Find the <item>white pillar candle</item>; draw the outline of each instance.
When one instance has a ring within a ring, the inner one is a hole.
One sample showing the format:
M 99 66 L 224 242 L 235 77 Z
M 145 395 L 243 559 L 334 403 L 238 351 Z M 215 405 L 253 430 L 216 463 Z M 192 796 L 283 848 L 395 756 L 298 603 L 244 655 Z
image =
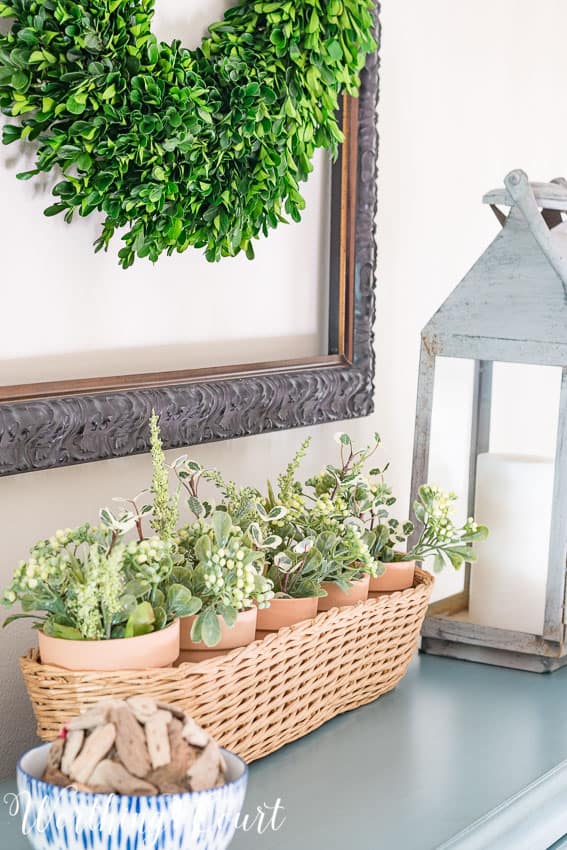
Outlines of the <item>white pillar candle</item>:
M 469 611 L 471 621 L 480 625 L 509 629 L 541 635 L 543 631 L 553 487 L 554 463 L 552 459 L 530 456 L 485 453 L 478 456 L 475 520 L 489 527 L 489 538 L 478 546 L 478 561 L 471 566 L 471 577 Z

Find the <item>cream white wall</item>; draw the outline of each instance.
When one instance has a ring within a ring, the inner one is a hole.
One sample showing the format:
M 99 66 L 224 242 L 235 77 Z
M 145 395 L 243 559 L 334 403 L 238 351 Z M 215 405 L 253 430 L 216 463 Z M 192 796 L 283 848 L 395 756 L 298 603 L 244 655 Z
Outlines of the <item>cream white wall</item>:
M 391 464 L 390 478 L 400 498 L 400 511 L 406 508 L 410 476 L 416 372 L 420 328 L 496 232 L 496 221 L 479 200 L 484 191 L 500 183 L 506 171 L 521 165 L 535 179 L 546 179 L 567 172 L 567 114 L 562 103 L 567 69 L 564 34 L 567 29 L 567 5 L 561 0 L 541 0 L 536 6 L 528 0 L 429 0 L 384 0 L 380 131 L 379 294 L 376 333 L 377 371 L 377 413 L 372 419 L 344 425 L 359 440 L 378 428 Z M 98 506 L 117 494 L 133 492 L 148 478 L 148 458 L 139 457 L 0 480 L 0 579 L 5 582 L 12 567 L 34 540 L 62 524 L 70 525 L 95 516 Z M 495 444 L 500 449 L 548 450 L 553 431 L 545 424 L 552 414 L 553 377 L 547 384 L 525 371 L 521 375 L 503 374 Z M 33 722 L 17 667 L 17 658 L 34 639 L 25 623 L 2 633 L 0 712 L 0 771 L 10 772 L 17 754 L 33 740 Z M 259 484 L 276 472 L 307 431 L 267 435 L 197 448 L 193 454 L 206 463 L 218 463 L 230 477 Z M 442 445 L 451 462 L 435 461 L 442 479 L 454 477 L 462 442 L 456 434 L 468 398 L 458 373 L 449 369 L 443 403 L 449 422 Z M 46 278 L 40 257 L 23 282 L 31 300 L 53 286 L 56 264 L 66 259 L 52 256 L 52 277 Z M 318 468 L 335 445 L 331 440 L 337 424 L 312 429 L 315 445 L 306 470 Z M 71 242 L 78 286 L 93 261 L 87 245 L 79 250 L 70 231 L 57 235 L 62 253 Z M 2 277 L 5 283 L 21 276 L 22 260 L 4 241 Z M 17 204 L 21 185 L 3 181 L 4 208 Z M 26 232 L 35 240 L 43 224 L 33 215 L 25 215 Z M 154 276 L 162 298 L 166 298 L 167 270 L 159 265 Z M 244 283 L 235 275 L 232 282 L 235 289 Z

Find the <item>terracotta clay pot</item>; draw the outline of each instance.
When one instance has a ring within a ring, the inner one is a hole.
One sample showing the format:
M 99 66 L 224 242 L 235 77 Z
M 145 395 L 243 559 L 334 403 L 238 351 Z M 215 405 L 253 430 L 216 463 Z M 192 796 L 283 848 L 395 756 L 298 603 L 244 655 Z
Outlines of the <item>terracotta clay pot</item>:
M 351 606 L 367 600 L 369 591 L 370 576 L 366 575 L 361 579 L 351 582 L 349 591 L 346 594 L 339 586 L 332 582 L 323 582 L 322 587 L 327 593 L 327 597 L 322 597 L 318 599 L 318 611 L 326 611 L 332 608 L 337 607 Z
M 77 671 L 97 671 L 133 670 L 171 666 L 178 656 L 180 627 L 178 619 L 164 629 L 136 637 L 105 640 L 84 641 L 55 638 L 38 631 L 39 650 L 42 663 Z
M 386 564 L 386 570 L 383 575 L 377 578 L 371 578 L 370 583 L 370 592 L 389 592 L 403 590 L 413 587 L 416 560 L 411 561 L 406 561 L 394 562 Z
M 258 609 L 256 632 L 257 639 L 261 639 L 267 634 L 305 620 L 312 619 L 317 615 L 318 597 L 307 597 L 305 598 L 272 598 L 269 608 Z
M 250 644 L 255 640 L 256 624 L 258 609 L 254 606 L 249 609 L 238 613 L 236 621 L 233 627 L 229 628 L 222 617 L 218 616 L 221 629 L 221 641 L 213 647 L 209 647 L 203 642 L 192 642 L 190 635 L 192 626 L 196 615 L 181 619 L 180 645 L 181 650 L 179 657 L 180 662 L 197 662 L 226 654 L 232 650 Z

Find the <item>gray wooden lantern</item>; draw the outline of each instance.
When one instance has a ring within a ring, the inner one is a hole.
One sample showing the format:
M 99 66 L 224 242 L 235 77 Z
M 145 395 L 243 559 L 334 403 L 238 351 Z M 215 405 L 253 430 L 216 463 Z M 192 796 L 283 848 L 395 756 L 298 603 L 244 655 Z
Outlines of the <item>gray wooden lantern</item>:
M 435 365 L 437 357 L 466 358 L 475 361 L 475 370 L 468 493 L 469 515 L 473 513 L 478 453 L 489 451 L 489 442 L 493 362 L 499 361 L 562 367 L 559 419 L 554 478 L 553 505 L 543 634 L 537 635 L 473 624 L 462 614 L 468 607 L 471 568 L 467 565 L 463 591 L 433 604 L 423 626 L 423 652 L 537 671 L 551 671 L 567 663 L 565 612 L 567 538 L 567 234 L 561 213 L 567 211 L 567 182 L 561 178 L 548 183 L 530 183 L 524 171 L 516 170 L 507 175 L 504 188 L 491 191 L 484 197 L 503 226 L 501 232 L 422 331 L 412 482 L 412 505 L 419 486 L 428 476 Z M 501 211 L 500 206 L 511 207 L 508 216 Z

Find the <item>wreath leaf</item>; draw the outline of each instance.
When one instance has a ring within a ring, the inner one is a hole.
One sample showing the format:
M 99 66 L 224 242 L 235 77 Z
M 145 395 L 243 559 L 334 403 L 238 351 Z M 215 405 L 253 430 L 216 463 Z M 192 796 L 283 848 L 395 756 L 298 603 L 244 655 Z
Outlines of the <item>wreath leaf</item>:
M 66 182 L 56 187 L 57 203 L 45 210 L 48 216 L 64 211 L 66 221 L 98 211 L 104 218 L 95 250 L 107 249 L 117 229 L 125 229 L 118 262 L 127 269 L 138 255 L 155 262 L 162 253 L 182 252 L 190 247 L 203 248 L 209 262 L 242 253 L 254 257 L 253 241 L 289 218 L 298 222 L 305 204 L 299 188 L 311 171 L 316 147 L 325 147 L 336 157 L 343 136 L 337 122 L 338 99 L 345 92 L 356 96 L 366 55 L 377 47 L 372 37 L 374 0 L 241 0 L 227 11 L 223 20 L 210 26 L 209 35 L 196 50 L 186 50 L 179 41 L 158 42 L 152 32 L 154 0 L 13 0 L 0 4 L 0 16 L 14 19 L 11 28 L 0 39 L 0 110 L 13 121 L 3 127 L 2 142 L 8 144 L 20 138 L 36 145 L 35 169 L 25 174 L 63 172 Z

